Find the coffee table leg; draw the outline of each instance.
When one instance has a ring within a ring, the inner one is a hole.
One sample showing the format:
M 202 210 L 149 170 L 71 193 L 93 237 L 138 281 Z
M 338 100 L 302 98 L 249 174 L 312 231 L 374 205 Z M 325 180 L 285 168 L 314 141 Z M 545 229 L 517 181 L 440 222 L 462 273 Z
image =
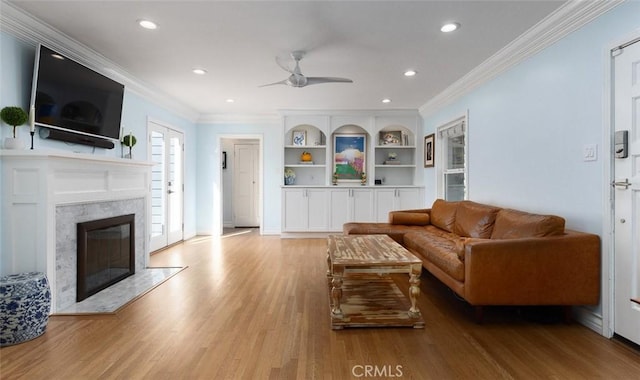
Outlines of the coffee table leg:
M 342 283 L 343 285 L 342 273 L 337 274 L 333 273 L 332 284 L 331 294 L 332 300 L 332 308 L 331 312 L 332 316 L 342 318 L 343 316 L 340 303 L 342 295 Z
M 414 318 L 420 317 L 420 312 L 416 305 L 418 296 L 420 295 L 420 285 L 421 265 L 413 265 L 411 269 L 410 280 L 409 279 L 410 284 L 409 293 L 411 303 L 411 307 L 409 311 L 409 315 Z

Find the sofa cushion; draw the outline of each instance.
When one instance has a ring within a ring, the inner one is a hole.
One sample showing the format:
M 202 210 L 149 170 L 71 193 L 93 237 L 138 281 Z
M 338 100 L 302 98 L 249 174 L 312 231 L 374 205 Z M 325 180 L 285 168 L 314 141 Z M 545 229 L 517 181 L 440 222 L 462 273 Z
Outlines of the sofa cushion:
M 452 233 L 455 225 L 456 212 L 459 202 L 449 202 L 441 199 L 437 199 L 433 204 L 431 210 L 430 216 L 431 224 L 444 230 Z
M 415 225 L 422 226 L 430 224 L 430 217 L 428 213 L 424 212 L 393 211 L 389 213 L 389 223 L 395 225 Z
M 542 237 L 547 236 L 560 235 L 564 233 L 564 228 L 565 220 L 558 216 L 533 214 L 511 209 L 503 209 L 498 212 L 492 234 L 490 239 L 510 239 L 530 237 Z
M 421 231 L 426 227 L 422 226 L 394 225 L 387 223 L 370 223 L 352 222 L 343 224 L 343 235 L 368 235 L 383 234 L 387 235 L 397 242 L 402 245 L 404 244 L 404 236 L 407 232 L 414 231 Z
M 495 221 L 499 208 L 468 201 L 461 201 L 457 208 L 455 216 L 455 223 L 453 232 L 458 235 L 464 237 L 483 238 L 487 239 L 491 237 Z
M 419 256 L 435 265 L 447 274 L 459 281 L 463 282 L 465 276 L 464 263 L 460 259 L 460 254 L 464 255 L 464 238 L 460 238 L 451 233 L 446 233 L 432 226 L 428 226 L 424 229 L 429 232 L 408 232 L 404 237 L 404 243 L 405 247 Z

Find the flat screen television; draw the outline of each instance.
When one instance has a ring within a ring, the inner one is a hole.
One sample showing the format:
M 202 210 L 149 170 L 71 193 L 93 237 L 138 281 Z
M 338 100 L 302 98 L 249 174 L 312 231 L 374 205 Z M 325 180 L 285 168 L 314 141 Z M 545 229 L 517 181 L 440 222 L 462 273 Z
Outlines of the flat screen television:
M 35 108 L 35 122 L 37 126 L 70 132 L 75 135 L 89 136 L 101 139 L 119 140 L 121 131 L 120 127 L 124 92 L 124 85 L 117 82 L 43 45 L 39 45 L 36 54 L 31 103 Z M 86 142 L 91 140 L 81 139 Z

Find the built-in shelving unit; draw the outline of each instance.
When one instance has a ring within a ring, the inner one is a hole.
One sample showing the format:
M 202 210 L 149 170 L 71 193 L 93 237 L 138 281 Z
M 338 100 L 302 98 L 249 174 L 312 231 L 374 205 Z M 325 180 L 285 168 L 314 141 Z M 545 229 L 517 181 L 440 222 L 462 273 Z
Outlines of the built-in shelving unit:
M 420 207 L 422 203 L 421 171 L 417 170 L 422 149 L 416 136 L 421 125 L 418 112 L 406 111 L 330 111 L 324 112 L 284 111 L 283 116 L 283 172 L 295 172 L 295 182 L 287 184 L 283 175 L 283 232 L 328 232 L 340 230 L 342 224 L 349 221 L 385 221 L 389 210 L 404 208 Z M 334 138 L 338 135 L 365 135 L 365 165 L 366 181 L 339 181 L 335 186 L 332 182 L 334 170 Z M 312 155 L 311 162 L 304 162 L 302 158 L 303 153 Z

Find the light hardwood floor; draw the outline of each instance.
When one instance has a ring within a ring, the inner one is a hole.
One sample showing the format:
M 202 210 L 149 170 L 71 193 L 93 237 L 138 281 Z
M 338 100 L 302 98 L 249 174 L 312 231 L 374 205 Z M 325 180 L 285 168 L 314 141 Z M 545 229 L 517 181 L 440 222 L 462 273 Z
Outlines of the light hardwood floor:
M 393 328 L 331 330 L 326 279 L 326 241 L 322 239 L 283 240 L 275 236 L 262 237 L 255 232 L 223 239 L 196 238 L 152 256 L 151 266 L 190 266 L 183 271 L 114 315 L 92 316 L 53 316 L 44 335 L 32 341 L 0 349 L 0 379 L 140 379 L 344 379 L 355 378 L 452 379 L 637 379 L 640 375 L 640 351 L 616 340 L 609 340 L 578 324 L 563 325 L 560 314 L 534 308 L 488 308 L 483 325 L 474 324 L 472 309 L 431 276 L 423 273 L 419 303 L 425 322 L 425 329 Z M 405 293 L 408 283 L 404 277 L 398 277 L 398 285 Z

